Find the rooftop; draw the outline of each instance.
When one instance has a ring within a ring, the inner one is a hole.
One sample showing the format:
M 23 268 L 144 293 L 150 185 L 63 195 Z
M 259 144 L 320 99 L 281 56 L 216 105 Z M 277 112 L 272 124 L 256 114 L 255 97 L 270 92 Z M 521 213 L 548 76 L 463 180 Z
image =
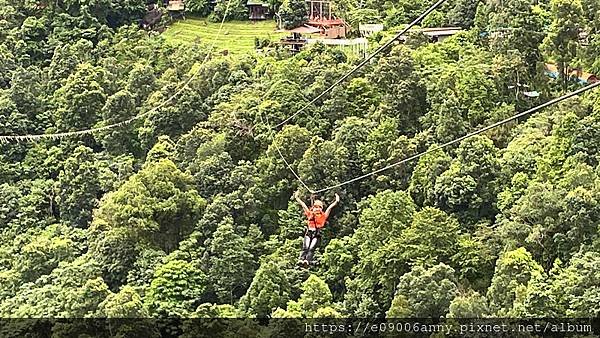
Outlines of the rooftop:
M 185 4 L 183 0 L 170 0 L 166 8 L 167 8 L 168 11 L 181 11 L 185 10 Z
M 429 28 L 411 29 L 410 32 L 419 32 L 429 36 L 448 36 L 456 34 L 462 31 L 463 29 L 459 27 L 435 27 L 433 28 Z
M 304 34 L 311 34 L 320 33 L 321 29 L 308 25 L 304 25 L 288 30 L 279 30 L 283 32 L 288 32 Z
M 589 73 L 583 71 L 579 69 L 569 69 L 570 73 L 568 74 L 571 76 L 576 77 L 581 81 L 588 83 L 593 83 L 598 81 L 598 77 L 594 74 Z M 546 63 L 545 68 L 547 72 L 552 77 L 558 77 L 558 67 L 554 64 Z
M 259 5 L 264 7 L 268 7 L 269 5 L 266 1 L 256 0 L 248 0 L 246 5 L 249 6 L 255 6 Z
M 340 19 L 314 18 L 309 18 L 309 19 L 308 23 L 312 25 L 319 26 L 336 26 L 345 25 L 345 24 L 344 20 Z

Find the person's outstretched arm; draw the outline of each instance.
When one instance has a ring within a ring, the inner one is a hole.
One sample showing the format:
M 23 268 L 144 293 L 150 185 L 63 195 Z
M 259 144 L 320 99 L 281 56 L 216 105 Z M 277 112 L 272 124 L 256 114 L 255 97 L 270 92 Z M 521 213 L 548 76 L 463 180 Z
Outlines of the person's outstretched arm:
M 327 209 L 325 213 L 328 218 L 332 209 L 339 203 L 340 199 L 339 195 L 337 194 L 336 193 L 336 198 L 335 202 L 330 205 Z
M 294 195 L 294 197 L 296 200 L 302 207 L 305 212 L 309 210 L 309 209 L 305 203 L 299 198 L 298 193 L 297 191 Z

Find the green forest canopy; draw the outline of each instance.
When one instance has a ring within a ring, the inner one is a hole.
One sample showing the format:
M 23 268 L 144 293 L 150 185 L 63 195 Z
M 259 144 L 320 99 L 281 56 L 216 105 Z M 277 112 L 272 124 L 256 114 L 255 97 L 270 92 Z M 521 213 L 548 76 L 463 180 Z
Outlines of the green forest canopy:
M 575 66 L 600 73 L 600 1 L 453 1 L 453 11 L 439 11 L 432 17 L 445 23 L 464 16 L 466 31 L 435 45 L 416 38 L 397 46 L 279 130 L 272 130 L 262 121 L 278 122 L 294 113 L 361 60 L 318 44 L 292 56 L 282 49 L 265 55 L 213 56 L 203 64 L 208 45 L 172 46 L 160 36 L 139 30 L 136 23 L 145 10 L 145 3 L 131 0 L 101 1 L 85 4 L 76 1 L 0 2 L 0 136 L 74 131 L 119 122 L 146 112 L 168 98 L 200 67 L 199 72 L 176 99 L 131 124 L 79 138 L 0 144 L 0 316 L 5 317 L 204 317 L 208 316 L 261 317 L 521 317 L 590 317 L 599 316 L 600 214 L 600 94 L 597 90 L 439 152 L 325 194 L 327 204 L 339 193 L 341 200 L 325 230 L 318 256 L 322 264 L 312 272 L 296 268 L 304 222 L 300 208 L 291 197 L 298 189 L 308 198 L 275 150 L 279 147 L 295 170 L 311 187 L 324 187 L 364 174 L 522 111 L 581 85 L 562 73 L 557 81 L 544 76 L 541 64 L 552 60 L 564 71 Z M 403 23 L 417 16 L 430 2 L 394 1 L 383 4 L 367 2 L 366 6 L 404 13 Z M 525 84 L 543 94 L 538 98 L 526 98 L 515 84 Z

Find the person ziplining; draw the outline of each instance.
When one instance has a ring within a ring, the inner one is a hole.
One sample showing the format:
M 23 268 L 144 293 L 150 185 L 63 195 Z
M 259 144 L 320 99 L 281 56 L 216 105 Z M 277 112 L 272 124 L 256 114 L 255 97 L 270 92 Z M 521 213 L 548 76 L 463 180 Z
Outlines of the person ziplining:
M 325 225 L 332 210 L 339 202 L 340 198 L 338 194 L 336 194 L 336 200 L 323 212 L 324 203 L 320 200 L 314 200 L 310 208 L 300 199 L 297 192 L 293 195 L 303 209 L 304 214 L 307 218 L 307 226 L 304 235 L 302 246 L 302 251 L 299 258 L 298 264 L 305 267 L 316 264 L 314 257 L 314 253 L 321 240 L 321 230 Z

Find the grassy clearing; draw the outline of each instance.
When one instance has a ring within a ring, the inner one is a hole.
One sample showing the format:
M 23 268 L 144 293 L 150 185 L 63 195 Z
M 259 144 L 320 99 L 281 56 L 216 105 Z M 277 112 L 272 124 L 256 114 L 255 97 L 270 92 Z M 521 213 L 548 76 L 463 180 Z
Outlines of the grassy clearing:
M 245 21 L 233 21 L 225 23 L 218 39 L 216 39 L 215 45 L 220 50 L 227 50 L 231 53 L 242 53 L 254 50 L 255 44 L 255 37 L 277 40 L 286 34 L 275 32 L 277 26 L 273 20 L 266 20 L 257 22 Z M 187 44 L 199 41 L 211 44 L 219 29 L 220 23 L 215 23 L 199 18 L 188 18 L 185 20 L 180 20 L 174 23 L 163 33 L 167 40 L 176 43 L 182 43 Z

